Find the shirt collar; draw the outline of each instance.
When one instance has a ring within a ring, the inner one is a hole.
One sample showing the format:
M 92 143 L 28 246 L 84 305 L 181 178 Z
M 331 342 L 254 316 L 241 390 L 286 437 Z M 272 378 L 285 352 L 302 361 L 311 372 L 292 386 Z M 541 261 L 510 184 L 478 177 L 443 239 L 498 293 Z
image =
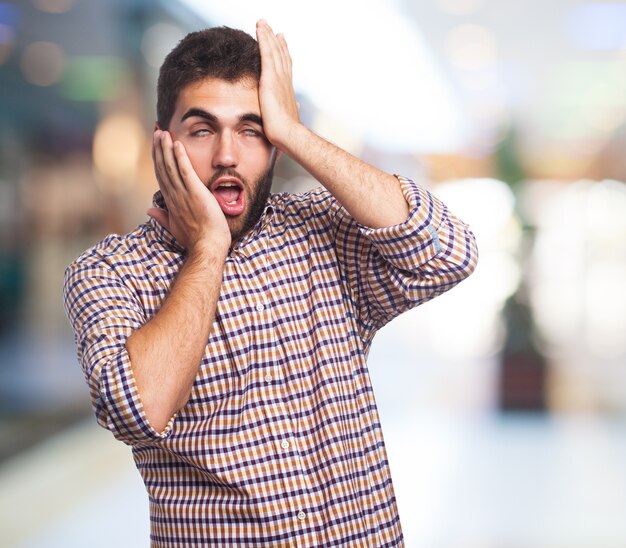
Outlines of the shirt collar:
M 274 208 L 270 197 L 258 222 L 239 240 L 232 246 L 231 252 L 243 250 L 247 245 L 258 237 L 266 227 L 271 220 Z M 184 249 L 170 232 L 151 216 L 149 223 L 156 235 L 156 239 L 170 249 L 179 253 L 184 253 Z M 152 206 L 168 211 L 167 206 L 161 192 L 157 191 L 153 196 Z

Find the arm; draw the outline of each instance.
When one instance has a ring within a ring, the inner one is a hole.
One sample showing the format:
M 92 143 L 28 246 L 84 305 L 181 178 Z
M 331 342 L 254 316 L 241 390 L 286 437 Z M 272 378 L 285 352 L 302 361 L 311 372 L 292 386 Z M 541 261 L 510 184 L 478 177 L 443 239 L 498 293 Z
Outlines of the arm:
M 295 160 L 321 182 L 339 204 L 321 204 L 326 207 L 320 214 L 328 218 L 333 226 L 335 247 L 357 314 L 362 337 L 367 340 L 373 332 L 397 315 L 446 291 L 468 276 L 476 267 L 477 255 L 474 237 L 467 226 L 448 212 L 447 208 L 428 191 L 409 181 L 382 172 L 317 136 L 300 123 L 292 84 L 291 61 L 285 40 L 281 34 L 275 35 L 265 21 L 258 21 L 257 30 L 262 65 L 259 95 L 265 134 L 272 143 Z
M 210 249 L 189 250 L 186 260 L 160 310 L 152 319 L 128 338 L 126 344 L 134 377 L 147 419 L 156 431 L 163 431 L 174 414 L 186 404 L 202 358 L 214 318 L 222 277 L 224 257 L 221 252 Z
M 398 315 L 435 297 L 452 288 L 472 273 L 476 267 L 478 254 L 474 237 L 469 227 L 451 213 L 444 204 L 426 189 L 403 177 L 397 177 L 410 210 L 408 219 L 401 224 L 377 229 L 367 228 L 360 225 L 338 204 L 327 204 L 320 215 L 330 215 L 335 247 L 351 297 L 361 336 L 366 342 L 381 327 Z
M 283 34 L 275 35 L 264 20 L 257 23 L 257 36 L 261 52 L 262 66 L 259 94 L 265 134 L 272 143 L 301 165 L 334 195 L 356 221 L 365 226 L 373 228 L 388 227 L 405 221 L 409 213 L 408 206 L 397 179 L 392 175 L 383 172 L 348 153 L 318 136 L 300 123 L 292 82 L 291 60 Z
M 156 431 L 164 430 L 170 419 L 188 400 L 212 326 L 220 290 L 224 263 L 230 243 L 230 232 L 224 216 L 213 196 L 197 177 L 181 143 L 173 143 L 168 133 L 157 131 L 153 148 L 155 168 L 161 191 L 168 206 L 168 212 L 153 208 L 148 212 L 168 229 L 187 251 L 185 262 L 159 312 L 147 323 L 128 338 L 126 344 L 134 377 L 147 419 Z

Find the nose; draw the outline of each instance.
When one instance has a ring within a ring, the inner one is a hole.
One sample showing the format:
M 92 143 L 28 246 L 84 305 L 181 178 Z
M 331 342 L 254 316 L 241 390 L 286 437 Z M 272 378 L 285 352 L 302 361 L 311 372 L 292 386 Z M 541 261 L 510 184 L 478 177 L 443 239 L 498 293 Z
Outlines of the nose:
M 238 162 L 237 144 L 234 135 L 230 132 L 224 131 L 219 136 L 216 143 L 216 146 L 213 157 L 213 167 L 235 167 Z

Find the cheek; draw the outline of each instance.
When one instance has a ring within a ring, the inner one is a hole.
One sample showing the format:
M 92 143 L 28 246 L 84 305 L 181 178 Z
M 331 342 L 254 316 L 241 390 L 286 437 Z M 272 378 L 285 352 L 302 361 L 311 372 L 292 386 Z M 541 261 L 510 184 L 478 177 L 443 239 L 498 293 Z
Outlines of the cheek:
M 245 151 L 245 160 L 249 170 L 258 176 L 266 172 L 269 168 L 271 164 L 273 156 L 271 147 L 265 146 L 250 146 Z

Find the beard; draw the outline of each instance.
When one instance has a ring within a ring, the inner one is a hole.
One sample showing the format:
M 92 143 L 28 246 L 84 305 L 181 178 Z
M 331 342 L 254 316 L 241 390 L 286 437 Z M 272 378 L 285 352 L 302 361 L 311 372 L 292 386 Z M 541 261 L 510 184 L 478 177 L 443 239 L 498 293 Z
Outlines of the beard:
M 273 172 L 274 166 L 273 165 L 257 179 L 254 192 L 253 194 L 249 195 L 249 206 L 244 214 L 244 219 L 241 228 L 234 231 L 231 227 L 231 237 L 234 243 L 239 240 L 251 229 L 255 226 L 261 217 L 265 209 L 270 193 L 273 180 Z
M 275 160 L 274 158 L 269 168 L 257 178 L 254 184 L 251 185 L 248 180 L 232 168 L 225 168 L 220 170 L 214 174 L 208 186 L 210 186 L 211 182 L 223 176 L 230 176 L 238 178 L 244 185 L 243 193 L 245 192 L 248 205 L 240 218 L 226 215 L 231 234 L 231 238 L 233 246 L 239 240 L 251 229 L 255 226 L 261 217 L 265 209 L 270 193 L 273 180 L 273 175 Z

